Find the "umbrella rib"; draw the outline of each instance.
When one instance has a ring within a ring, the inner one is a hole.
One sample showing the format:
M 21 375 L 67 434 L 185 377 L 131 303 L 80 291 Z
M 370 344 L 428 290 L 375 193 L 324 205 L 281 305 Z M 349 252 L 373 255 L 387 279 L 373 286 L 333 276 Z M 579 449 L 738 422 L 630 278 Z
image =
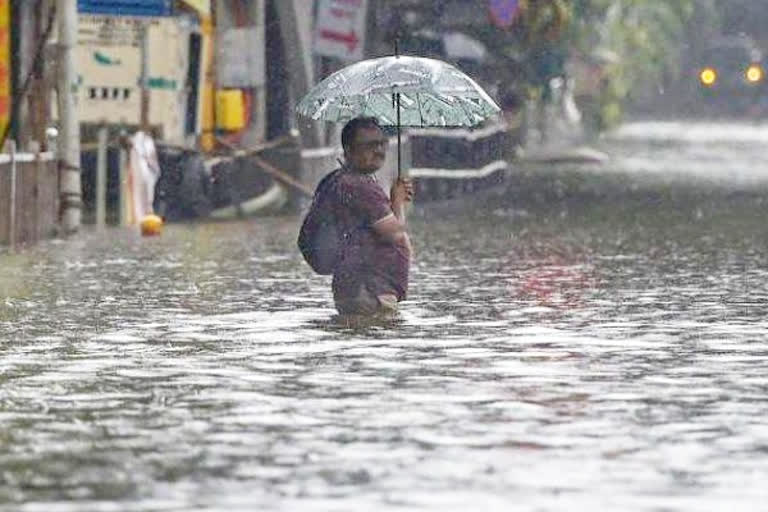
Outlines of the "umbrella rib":
M 418 107 L 420 119 L 420 122 L 421 126 L 425 126 L 424 115 L 423 116 L 422 104 L 419 97 L 419 92 L 415 93 L 416 101 Z
M 459 97 L 459 102 L 461 106 L 468 118 L 468 126 L 474 126 L 474 117 L 471 110 L 470 110 L 465 106 L 465 102 L 463 100 L 464 98 Z

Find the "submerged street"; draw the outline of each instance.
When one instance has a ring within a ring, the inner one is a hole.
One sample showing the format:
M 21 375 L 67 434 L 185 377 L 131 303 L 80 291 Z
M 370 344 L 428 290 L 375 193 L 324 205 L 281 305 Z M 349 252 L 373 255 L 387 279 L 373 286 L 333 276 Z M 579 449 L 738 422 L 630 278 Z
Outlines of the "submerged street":
M 507 189 L 449 204 L 419 204 L 409 216 L 416 258 L 411 271 L 411 295 L 396 323 L 350 326 L 336 319 L 327 278 L 314 275 L 296 250 L 297 217 L 258 218 L 236 222 L 168 225 L 160 238 L 143 238 L 127 230 L 87 231 L 73 240 L 48 242 L 19 252 L 0 255 L 0 407 L 0 511 L 339 510 L 620 510 L 624 511 L 754 509 L 766 499 L 768 386 L 768 229 L 768 124 L 631 123 L 599 143 L 612 160 L 603 166 L 571 165 L 510 170 Z

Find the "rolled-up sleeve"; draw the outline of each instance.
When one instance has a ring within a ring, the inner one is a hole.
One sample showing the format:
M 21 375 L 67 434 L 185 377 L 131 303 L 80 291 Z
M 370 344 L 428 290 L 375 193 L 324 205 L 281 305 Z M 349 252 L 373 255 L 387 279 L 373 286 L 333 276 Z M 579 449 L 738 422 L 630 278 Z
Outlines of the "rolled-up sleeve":
M 389 199 L 382 189 L 370 176 L 347 174 L 340 181 L 340 192 L 343 203 L 352 211 L 353 215 L 369 226 L 393 213 L 391 207 Z

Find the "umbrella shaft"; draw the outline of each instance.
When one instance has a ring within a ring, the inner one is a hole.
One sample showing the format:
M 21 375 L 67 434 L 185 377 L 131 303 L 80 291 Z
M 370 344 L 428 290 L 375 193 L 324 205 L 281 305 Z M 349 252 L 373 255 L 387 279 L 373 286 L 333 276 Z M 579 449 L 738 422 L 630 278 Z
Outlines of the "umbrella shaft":
M 400 93 L 396 93 L 396 108 L 397 130 L 397 178 L 400 179 L 401 175 L 401 132 L 400 109 Z

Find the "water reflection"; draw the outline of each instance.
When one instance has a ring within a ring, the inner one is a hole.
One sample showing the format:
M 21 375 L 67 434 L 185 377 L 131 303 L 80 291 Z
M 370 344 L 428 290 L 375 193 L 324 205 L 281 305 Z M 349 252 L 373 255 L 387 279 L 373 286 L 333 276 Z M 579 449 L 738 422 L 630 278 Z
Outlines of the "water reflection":
M 600 198 L 589 191 L 587 170 L 559 169 L 539 179 L 567 175 L 565 196 L 556 201 L 522 200 L 516 188 L 485 202 L 482 208 L 417 211 L 412 215 L 418 260 L 414 263 L 412 296 L 396 322 L 354 326 L 335 319 L 327 279 L 311 275 L 294 248 L 296 219 L 272 218 L 233 223 L 170 226 L 161 238 L 144 240 L 125 233 L 91 233 L 68 243 L 52 243 L 2 258 L 0 272 L 0 510 L 380 510 L 384 509 L 505 510 L 513 503 L 527 509 L 710 510 L 721 507 L 752 509 L 766 496 L 768 385 L 766 238 L 759 190 L 738 196 L 645 183 L 633 192 L 631 177 L 616 178 L 625 195 Z M 644 147 L 632 138 L 611 141 L 610 149 L 625 162 Z M 692 165 L 685 155 L 707 151 L 708 144 L 687 141 L 676 143 L 678 163 Z M 752 166 L 735 152 L 733 165 Z

